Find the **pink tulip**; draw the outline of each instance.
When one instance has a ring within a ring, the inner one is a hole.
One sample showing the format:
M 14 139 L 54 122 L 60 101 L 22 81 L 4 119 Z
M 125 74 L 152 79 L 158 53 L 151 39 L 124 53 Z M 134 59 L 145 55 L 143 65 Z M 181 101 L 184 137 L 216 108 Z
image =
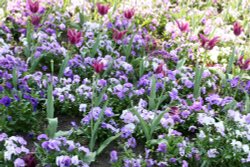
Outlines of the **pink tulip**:
M 115 41 L 122 40 L 123 36 L 125 35 L 127 31 L 126 30 L 124 31 L 120 31 L 116 29 L 113 29 L 113 38 Z
M 108 6 L 110 5 L 104 5 L 100 3 L 97 3 L 97 5 L 98 13 L 103 16 L 107 14 L 110 7 Z
M 38 1 L 34 1 L 34 2 L 31 0 L 27 0 L 28 5 L 31 12 L 33 13 L 37 13 L 39 9 L 39 2 Z
M 67 33 L 68 39 L 69 40 L 71 44 L 75 44 L 79 43 L 82 37 L 82 32 L 78 32 L 78 31 L 74 29 L 75 30 L 71 29 L 68 29 Z
M 189 30 L 189 24 L 187 21 L 186 23 L 182 22 L 176 21 L 179 29 L 180 29 L 181 32 L 188 32 Z
M 202 34 L 199 34 L 201 41 L 201 46 L 208 50 L 212 50 L 215 45 L 219 42 L 219 37 L 217 36 L 211 39 L 209 39 Z
M 243 63 L 243 60 L 244 56 L 240 56 L 240 57 L 237 62 L 237 65 L 243 70 L 250 70 L 250 59 L 246 59 Z
M 40 22 L 41 18 L 41 17 L 34 15 L 32 15 L 31 18 L 31 22 L 34 26 L 38 26 Z
M 129 9 L 125 11 L 124 12 L 124 17 L 128 19 L 130 19 L 134 16 L 135 12 L 135 10 L 133 9 Z
M 239 22 L 235 22 L 233 25 L 233 30 L 235 35 L 238 36 L 242 33 L 243 29 Z
M 97 61 L 95 61 L 92 66 L 93 66 L 94 69 L 96 73 L 99 73 L 103 71 L 104 70 L 104 66 L 103 62 Z

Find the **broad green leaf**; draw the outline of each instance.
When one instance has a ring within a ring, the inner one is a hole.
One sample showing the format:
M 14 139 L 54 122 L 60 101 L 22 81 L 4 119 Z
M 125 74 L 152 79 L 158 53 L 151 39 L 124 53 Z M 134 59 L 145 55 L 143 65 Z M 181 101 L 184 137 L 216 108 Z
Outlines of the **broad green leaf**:
M 153 133 L 159 124 L 161 120 L 165 113 L 169 112 L 169 110 L 166 110 L 164 111 L 157 116 L 153 121 L 151 125 L 150 133 L 151 139 L 153 134 Z
M 112 136 L 105 140 L 101 145 L 96 152 L 97 156 L 98 155 L 101 153 L 102 153 L 102 152 L 111 142 L 115 140 L 119 137 L 120 137 L 121 134 L 119 134 L 121 133 L 117 134 L 114 136 Z
M 194 87 L 194 98 L 196 98 L 200 97 L 200 87 L 202 76 L 203 71 L 203 67 L 199 67 L 199 65 L 197 61 L 195 72 L 195 76 Z
M 50 83 L 48 84 L 47 97 L 47 118 L 53 118 L 54 116 L 54 109 L 53 94 L 53 87 L 52 83 Z
M 245 105 L 245 113 L 250 113 L 250 100 L 249 95 L 246 91 L 245 93 L 246 98 Z
M 140 123 L 143 130 L 145 136 L 148 142 L 151 138 L 150 135 L 150 128 L 148 124 L 141 116 L 136 109 L 133 108 L 131 111 L 132 113 L 136 115 L 139 120 Z
M 180 70 L 184 65 L 186 61 L 186 58 L 184 58 L 179 61 L 178 62 L 176 68 L 176 69 Z
M 95 146 L 97 136 L 97 132 L 99 128 L 99 127 L 102 122 L 104 115 L 105 109 L 106 111 L 107 101 L 102 109 L 101 114 L 100 112 L 98 120 L 94 123 L 94 127 L 92 127 L 91 132 L 91 137 L 89 145 L 90 150 L 93 151 Z
M 156 101 L 156 78 L 153 76 L 152 75 L 151 82 L 151 89 L 149 99 L 149 110 L 151 110 L 155 109 L 156 104 L 155 99 Z
M 18 79 L 17 72 L 16 68 L 13 68 L 12 75 L 12 83 L 15 89 L 17 89 Z
M 58 124 L 58 119 L 56 118 L 48 118 L 48 126 L 47 131 L 48 135 L 50 138 L 54 138 L 55 135 L 57 130 Z
M 90 51 L 91 57 L 94 57 L 96 55 L 98 47 L 99 47 L 99 44 L 101 39 L 102 33 L 99 33 L 97 38 L 93 46 Z

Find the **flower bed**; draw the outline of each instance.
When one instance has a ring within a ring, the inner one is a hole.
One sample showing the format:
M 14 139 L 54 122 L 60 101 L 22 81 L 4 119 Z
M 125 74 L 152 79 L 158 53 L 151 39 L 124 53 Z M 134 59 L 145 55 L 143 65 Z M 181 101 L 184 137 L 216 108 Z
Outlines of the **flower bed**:
M 184 167 L 239 166 L 249 166 L 250 162 L 250 76 L 249 36 L 250 38 L 249 13 L 250 3 L 246 0 L 231 0 L 227 2 L 212 0 L 206 2 L 195 0 L 188 1 L 152 0 L 125 1 L 115 0 L 98 1 L 54 0 L 3 0 L 0 5 L 4 7 L 0 9 L 0 157 L 0 166 L 29 167 L 109 166 L 118 167 L 151 167 L 180 166 Z

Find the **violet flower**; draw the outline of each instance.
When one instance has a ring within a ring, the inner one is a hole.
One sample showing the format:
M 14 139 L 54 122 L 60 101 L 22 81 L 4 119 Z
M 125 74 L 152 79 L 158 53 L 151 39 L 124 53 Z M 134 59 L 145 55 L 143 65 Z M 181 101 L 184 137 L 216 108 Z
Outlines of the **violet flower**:
M 110 162 L 112 162 L 113 163 L 118 161 L 118 156 L 117 151 L 114 150 L 110 152 Z
M 12 100 L 7 96 L 5 96 L 0 99 L 0 104 L 4 105 L 5 107 L 9 107 L 11 103 Z
M 167 149 L 167 147 L 166 143 L 159 143 L 157 150 L 159 152 L 166 153 Z

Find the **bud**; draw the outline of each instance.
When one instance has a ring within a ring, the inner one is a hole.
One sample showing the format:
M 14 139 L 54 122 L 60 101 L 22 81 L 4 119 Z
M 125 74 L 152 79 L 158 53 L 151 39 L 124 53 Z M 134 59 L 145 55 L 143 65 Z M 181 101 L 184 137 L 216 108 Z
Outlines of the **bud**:
M 41 17 L 34 15 L 32 15 L 31 18 L 31 22 L 34 26 L 38 26 L 40 22 L 41 18 Z
M 104 5 L 100 3 L 97 3 L 97 5 L 98 13 L 103 16 L 107 14 L 110 7 L 108 6 L 110 5 Z
M 125 11 L 124 12 L 124 17 L 128 19 L 130 19 L 134 16 L 135 10 L 133 9 L 129 9 Z
M 238 36 L 240 35 L 243 30 L 243 29 L 239 22 L 235 22 L 233 25 L 233 30 L 235 35 Z
M 33 13 L 37 13 L 39 9 L 39 2 L 38 1 L 34 1 L 34 2 L 31 0 L 27 0 L 28 5 L 31 12 Z
M 100 73 L 104 70 L 104 66 L 103 62 L 97 61 L 96 61 L 93 63 L 93 67 L 96 73 Z

